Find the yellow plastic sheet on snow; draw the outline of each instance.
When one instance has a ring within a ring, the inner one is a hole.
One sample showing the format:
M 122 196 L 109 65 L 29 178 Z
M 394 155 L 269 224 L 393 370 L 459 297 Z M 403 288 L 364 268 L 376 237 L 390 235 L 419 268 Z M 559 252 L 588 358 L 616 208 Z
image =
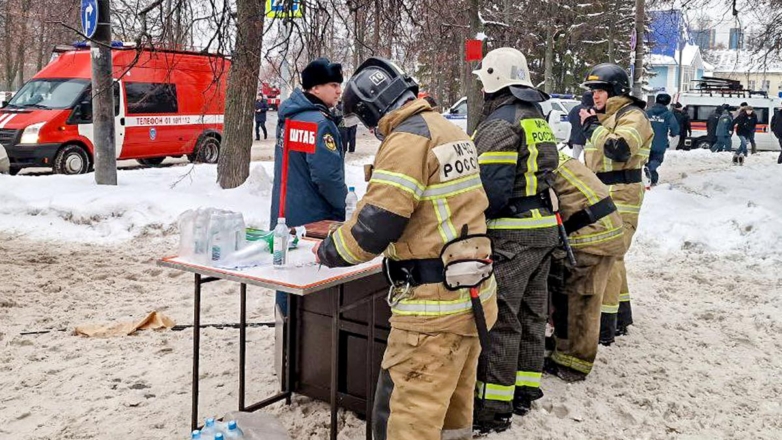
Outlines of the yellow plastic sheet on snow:
M 168 329 L 172 328 L 175 324 L 173 320 L 159 312 L 153 311 L 147 315 L 144 319 L 136 322 L 126 322 L 108 325 L 94 324 L 88 324 L 75 327 L 75 334 L 78 335 L 92 337 L 102 337 L 125 336 L 130 335 L 139 330 L 151 330 Z

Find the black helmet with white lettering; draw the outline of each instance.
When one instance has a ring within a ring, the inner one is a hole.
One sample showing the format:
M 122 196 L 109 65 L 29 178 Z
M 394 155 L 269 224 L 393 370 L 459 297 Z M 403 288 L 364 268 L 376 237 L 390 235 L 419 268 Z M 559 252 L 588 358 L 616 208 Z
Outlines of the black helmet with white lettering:
M 372 128 L 377 127 L 379 121 L 384 115 L 398 107 L 402 98 L 416 99 L 418 92 L 418 84 L 400 68 L 390 61 L 379 57 L 371 57 L 361 64 L 345 86 L 342 97 L 344 114 L 346 118 L 357 117 L 365 127 Z

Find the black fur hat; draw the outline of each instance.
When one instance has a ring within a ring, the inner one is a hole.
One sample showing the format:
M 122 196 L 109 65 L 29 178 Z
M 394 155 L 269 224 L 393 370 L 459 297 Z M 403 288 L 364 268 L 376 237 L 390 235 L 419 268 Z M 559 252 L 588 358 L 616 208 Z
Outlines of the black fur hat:
M 342 84 L 343 80 L 342 67 L 340 63 L 331 63 L 328 58 L 318 58 L 308 64 L 302 72 L 301 77 L 301 83 L 304 90 L 310 89 L 318 85 L 334 82 Z

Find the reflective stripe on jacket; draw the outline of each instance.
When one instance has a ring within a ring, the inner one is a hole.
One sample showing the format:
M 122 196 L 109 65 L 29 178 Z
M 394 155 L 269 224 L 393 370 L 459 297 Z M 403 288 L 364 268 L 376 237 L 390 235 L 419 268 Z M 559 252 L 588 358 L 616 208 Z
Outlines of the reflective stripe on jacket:
M 553 186 L 559 200 L 559 208 L 563 221 L 567 221 L 572 215 L 592 205 L 609 196 L 609 188 L 599 180 L 596 175 L 580 162 L 561 152 L 559 152 L 559 166 L 554 173 Z M 569 237 L 570 244 L 574 249 L 595 255 L 612 256 L 622 256 L 625 252 L 625 246 L 623 240 L 623 222 L 617 210 L 596 222 L 571 233 Z
M 474 144 L 464 132 L 431 109 L 427 102 L 419 99 L 383 117 L 378 128 L 385 138 L 377 153 L 371 178 L 365 196 L 360 200 L 353 216 L 322 243 L 318 253 L 322 262 L 329 267 L 352 265 L 367 261 L 382 253 L 388 258 L 402 260 L 439 258 L 445 244 L 461 235 L 464 229 L 470 234 L 482 234 L 486 232 L 484 212 L 488 203 L 480 178 L 477 153 Z M 441 282 L 416 286 L 392 308 L 391 325 L 396 328 L 420 332 L 445 331 L 465 335 L 477 335 L 467 289 L 449 292 Z M 479 286 L 488 324 L 492 325 L 496 318 L 496 284 L 493 277 Z M 488 247 L 479 251 L 487 255 L 492 252 Z

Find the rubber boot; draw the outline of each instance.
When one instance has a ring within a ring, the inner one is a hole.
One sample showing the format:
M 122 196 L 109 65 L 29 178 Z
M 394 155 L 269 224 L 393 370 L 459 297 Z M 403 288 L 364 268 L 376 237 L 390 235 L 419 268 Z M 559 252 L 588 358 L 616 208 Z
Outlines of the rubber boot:
M 599 342 L 600 344 L 605 346 L 609 346 L 615 341 L 615 337 L 617 328 L 617 314 L 603 313 L 601 315 L 601 322 Z
M 572 383 L 586 380 L 587 374 L 575 370 L 571 368 L 560 365 L 550 359 L 546 359 L 544 363 L 544 371 L 557 377 L 567 383 Z M 515 411 L 516 401 L 514 397 L 514 413 Z
M 500 413 L 489 408 L 485 408 L 482 401 L 480 399 L 476 399 L 474 405 L 473 430 L 481 434 L 486 434 L 494 432 L 498 433 L 508 430 L 511 426 L 512 413 Z
M 616 331 L 615 335 L 619 336 L 628 335 L 628 326 L 633 325 L 632 309 L 630 301 L 621 301 L 619 306 L 618 315 L 617 313 Z
M 524 389 L 517 388 L 514 392 L 513 407 L 513 413 L 520 416 L 526 415 L 531 409 L 532 402 L 543 397 L 544 393 L 539 389 L 532 389 L 528 388 Z

